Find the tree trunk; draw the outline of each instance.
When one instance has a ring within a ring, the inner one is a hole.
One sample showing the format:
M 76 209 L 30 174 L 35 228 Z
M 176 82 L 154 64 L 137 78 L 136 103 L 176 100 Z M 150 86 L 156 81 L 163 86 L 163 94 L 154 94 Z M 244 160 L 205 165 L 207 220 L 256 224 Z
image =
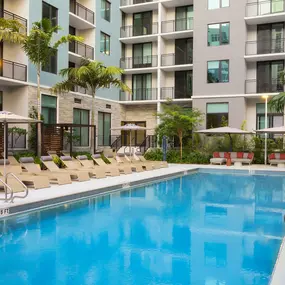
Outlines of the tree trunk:
M 38 64 L 37 69 L 37 99 L 38 117 L 39 122 L 41 119 L 41 91 L 40 80 L 41 66 L 42 65 Z M 38 133 L 37 140 L 37 155 L 40 156 L 41 156 L 41 146 L 42 142 L 41 129 L 41 123 L 36 124 L 38 125 L 37 131 Z
M 91 125 L 95 125 L 95 93 L 94 92 L 92 96 L 92 100 L 91 117 Z M 91 153 L 93 154 L 95 146 L 95 142 L 94 138 L 95 134 L 94 131 L 94 127 L 92 127 L 91 130 Z
M 180 158 L 182 161 L 183 153 L 183 138 L 182 131 L 179 131 L 179 137 L 180 151 Z

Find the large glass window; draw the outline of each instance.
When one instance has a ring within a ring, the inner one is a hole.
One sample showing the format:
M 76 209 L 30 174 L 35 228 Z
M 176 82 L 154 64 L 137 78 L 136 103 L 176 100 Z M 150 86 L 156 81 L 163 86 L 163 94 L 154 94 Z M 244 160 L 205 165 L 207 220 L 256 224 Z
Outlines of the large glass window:
M 101 17 L 106 20 L 110 22 L 111 14 L 111 3 L 109 1 L 105 0 L 101 0 Z
M 151 67 L 152 65 L 152 43 L 145 43 L 141 44 L 137 44 L 133 45 L 133 68 L 147 67 Z
M 230 24 L 228 23 L 220 23 L 216 24 L 212 24 L 208 25 L 208 46 L 217 46 L 229 44 L 229 38 L 230 28 Z
M 75 127 L 73 130 L 73 135 L 76 136 L 75 145 L 80 146 L 89 146 L 89 128 L 87 127 Z M 73 123 L 76 124 L 85 125 L 89 125 L 89 110 L 80 109 L 74 108 L 73 111 Z
M 209 61 L 208 64 L 208 72 L 207 70 L 208 83 L 222 83 L 229 82 L 229 60 L 222 60 L 220 61 Z
M 111 115 L 110 113 L 98 112 L 98 145 L 101 146 L 110 146 L 111 126 Z
M 176 71 L 175 74 L 175 99 L 191 98 L 192 94 L 192 71 Z
M 229 108 L 228 103 L 208 103 L 207 106 L 207 115 L 206 119 L 207 129 L 221 127 L 227 125 L 228 125 L 229 113 Z
M 178 31 L 189 30 L 193 28 L 193 13 L 194 13 L 192 4 L 191 6 L 178 7 L 176 8 L 175 25 L 175 30 Z
M 110 55 L 110 36 L 102 32 L 101 31 L 100 40 L 100 52 L 107 55 Z
M 175 64 L 178 65 L 185 64 L 189 64 L 193 62 L 193 38 L 187 38 L 185 39 L 176 39 L 175 42 Z
M 56 74 L 57 74 L 57 51 L 55 51 L 54 54 L 51 55 L 48 60 L 46 64 L 42 66 L 42 71 L 51 73 Z
M 133 75 L 132 82 L 132 92 L 133 100 L 151 100 L 153 99 L 152 88 L 152 74 L 135 74 L 137 75 Z
M 152 12 L 150 11 L 151 12 L 147 12 L 137 13 L 133 14 L 133 36 L 147 35 L 152 34 Z
M 45 124 L 56 124 L 57 122 L 57 97 L 48 95 L 42 95 L 41 100 L 42 98 L 41 106 L 42 106 L 41 110 L 43 118 Z
M 213 9 L 217 9 L 227 7 L 229 7 L 229 4 L 230 0 L 208 0 L 208 8 L 209 10 Z
M 58 24 L 58 9 L 56 7 L 52 6 L 49 4 L 45 2 L 43 2 L 42 7 L 42 16 L 43 20 L 45 18 L 50 20 L 53 26 L 57 26 Z

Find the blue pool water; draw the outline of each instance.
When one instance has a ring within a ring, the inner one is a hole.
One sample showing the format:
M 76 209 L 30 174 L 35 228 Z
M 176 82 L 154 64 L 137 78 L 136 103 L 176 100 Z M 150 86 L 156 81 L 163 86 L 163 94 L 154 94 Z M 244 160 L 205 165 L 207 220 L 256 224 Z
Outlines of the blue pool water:
M 25 215 L 0 222 L 0 284 L 11 285 L 143 285 L 268 285 L 285 230 L 282 214 L 285 208 L 285 178 L 280 176 L 244 176 L 209 174 L 199 173 L 135 189 L 116 193 Z

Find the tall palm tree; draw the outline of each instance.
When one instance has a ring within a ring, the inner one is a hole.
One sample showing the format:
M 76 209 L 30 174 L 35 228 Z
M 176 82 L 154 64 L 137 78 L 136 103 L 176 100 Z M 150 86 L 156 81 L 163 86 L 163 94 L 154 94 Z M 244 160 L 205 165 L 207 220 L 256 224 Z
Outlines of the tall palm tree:
M 41 86 L 41 73 L 42 67 L 46 66 L 51 56 L 56 54 L 57 50 L 60 46 L 69 42 L 76 41 L 82 41 L 82 38 L 70 35 L 63 36 L 58 40 L 54 42 L 54 35 L 58 33 L 62 28 L 59 26 L 53 26 L 51 21 L 45 18 L 38 22 L 34 22 L 28 36 L 23 30 L 23 26 L 18 22 L 14 20 L 8 20 L 2 18 L 0 21 L 0 41 L 2 40 L 7 41 L 13 43 L 19 43 L 28 57 L 29 61 L 35 65 L 37 72 L 37 106 L 38 120 L 41 120 L 41 98 L 40 94 Z M 41 127 L 39 123 L 38 132 L 38 137 L 39 141 L 38 146 L 38 154 L 42 153 L 40 147 L 41 143 Z
M 273 96 L 270 100 L 268 104 L 271 110 L 273 110 L 278 113 L 282 113 L 284 112 L 285 102 L 285 92 L 282 92 L 277 95 Z M 285 83 L 285 71 L 283 71 L 279 73 L 280 84 L 281 83 L 284 87 Z
M 94 125 L 95 123 L 95 98 L 97 90 L 101 88 L 108 88 L 112 86 L 119 88 L 124 91 L 131 92 L 130 88 L 120 80 L 120 76 L 123 74 L 123 70 L 117 67 L 111 66 L 107 67 L 103 65 L 103 63 L 87 59 L 83 59 L 78 67 L 73 67 L 64 69 L 60 71 L 60 75 L 66 79 L 61 82 L 56 84 L 52 89 L 54 93 L 65 93 L 70 91 L 77 86 L 86 89 L 90 91 L 92 95 L 91 124 Z M 95 141 L 91 140 L 91 149 L 94 149 L 94 142 Z M 92 127 L 92 129 L 92 139 L 94 136 Z

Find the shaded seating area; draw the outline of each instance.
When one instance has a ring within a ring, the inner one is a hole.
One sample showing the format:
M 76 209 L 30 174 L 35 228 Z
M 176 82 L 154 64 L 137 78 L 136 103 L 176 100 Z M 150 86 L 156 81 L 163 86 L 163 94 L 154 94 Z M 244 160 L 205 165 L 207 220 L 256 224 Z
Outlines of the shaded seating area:
M 253 161 L 254 157 L 254 153 L 244 152 L 214 152 L 213 154 L 213 158 L 210 159 L 210 164 L 217 165 L 227 164 L 228 165 L 234 164 L 236 166 L 240 166 L 244 164 L 246 164 L 251 165 Z
M 268 155 L 268 161 L 271 166 L 275 166 L 275 165 L 279 167 L 285 167 L 285 153 L 272 153 Z

